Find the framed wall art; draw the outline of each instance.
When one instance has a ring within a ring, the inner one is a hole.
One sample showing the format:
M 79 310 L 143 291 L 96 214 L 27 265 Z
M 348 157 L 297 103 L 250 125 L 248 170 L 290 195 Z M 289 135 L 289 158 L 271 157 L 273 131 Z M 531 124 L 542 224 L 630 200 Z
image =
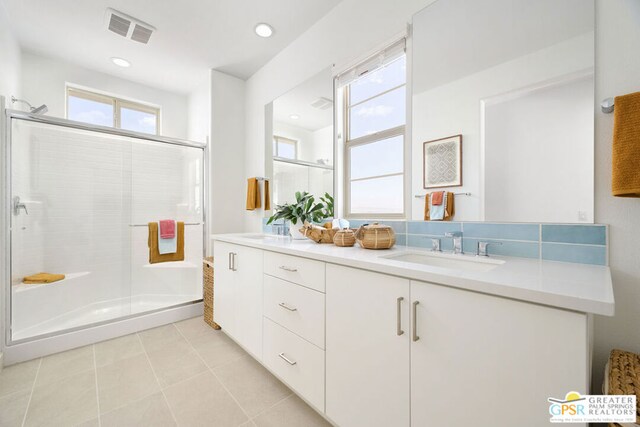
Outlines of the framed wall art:
M 424 142 L 423 147 L 423 188 L 427 189 L 445 187 L 462 186 L 462 135 L 455 135 L 448 137 Z

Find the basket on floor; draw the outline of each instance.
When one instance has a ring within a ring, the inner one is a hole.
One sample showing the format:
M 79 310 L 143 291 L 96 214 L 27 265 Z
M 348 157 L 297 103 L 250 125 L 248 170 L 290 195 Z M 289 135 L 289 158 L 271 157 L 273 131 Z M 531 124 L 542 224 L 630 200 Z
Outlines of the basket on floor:
M 204 309 L 204 318 L 205 322 L 215 329 L 221 329 L 221 327 L 213 321 L 214 290 L 213 257 L 206 257 L 203 262 L 203 287 Z
M 607 377 L 605 381 L 606 387 L 605 393 L 611 395 L 637 395 L 636 403 L 637 407 L 636 424 L 630 425 L 640 425 L 640 355 L 631 352 L 615 349 L 611 352 L 608 364 L 608 368 Z M 619 427 L 621 424 L 613 423 L 609 423 L 609 427 Z

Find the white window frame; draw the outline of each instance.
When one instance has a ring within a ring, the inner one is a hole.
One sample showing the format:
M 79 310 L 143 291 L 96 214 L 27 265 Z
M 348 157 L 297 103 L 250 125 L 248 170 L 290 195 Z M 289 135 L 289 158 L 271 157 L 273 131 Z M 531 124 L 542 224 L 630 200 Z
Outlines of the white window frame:
M 106 104 L 111 104 L 113 107 L 113 122 L 112 127 L 121 129 L 121 109 L 124 108 L 152 114 L 156 116 L 156 124 L 155 135 L 160 135 L 160 125 L 161 111 L 160 107 L 150 105 L 98 92 L 75 86 L 67 85 L 65 96 L 66 117 L 68 118 L 69 106 L 69 97 L 72 96 Z
M 410 97 L 408 72 L 404 83 L 389 89 L 363 100 L 359 101 L 355 104 L 349 106 L 350 94 L 350 83 L 339 89 L 343 91 L 343 107 L 342 115 L 344 142 L 343 146 L 344 170 L 344 218 L 361 219 L 405 219 L 407 208 L 406 193 L 405 189 L 407 180 L 407 155 L 408 143 L 407 124 L 409 120 L 410 110 L 406 109 L 405 124 L 350 140 L 350 111 L 354 107 L 403 87 L 405 88 L 405 98 Z M 403 200 L 401 213 L 352 213 L 351 208 L 351 183 L 355 181 L 362 181 L 393 176 L 403 176 Z M 374 143 L 397 136 L 403 136 L 403 167 L 402 172 L 372 176 L 364 178 L 351 179 L 351 148 Z M 404 52 L 405 58 L 409 60 Z
M 293 139 L 277 135 L 273 135 L 273 141 L 275 149 L 275 154 L 272 156 L 278 158 L 290 159 L 287 157 L 279 157 L 279 144 L 282 143 L 286 144 L 293 145 L 294 149 L 294 158 L 289 160 L 298 160 L 298 140 Z

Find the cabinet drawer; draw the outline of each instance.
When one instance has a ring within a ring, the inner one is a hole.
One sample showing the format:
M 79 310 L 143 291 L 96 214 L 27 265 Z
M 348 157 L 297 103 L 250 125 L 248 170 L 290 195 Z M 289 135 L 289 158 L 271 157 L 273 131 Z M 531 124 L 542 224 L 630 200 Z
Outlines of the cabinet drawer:
M 265 317 L 264 321 L 263 348 L 263 363 L 276 374 L 294 390 L 319 410 L 324 412 L 324 400 L 325 388 L 324 384 L 325 372 L 324 351 L 301 338 Z
M 323 292 L 325 291 L 325 264 L 322 262 L 299 257 L 292 256 L 271 252 L 265 252 L 264 261 L 264 273 Z
M 265 274 L 264 279 L 264 298 L 263 313 L 270 319 L 321 348 L 324 348 L 325 328 L 325 294 Z

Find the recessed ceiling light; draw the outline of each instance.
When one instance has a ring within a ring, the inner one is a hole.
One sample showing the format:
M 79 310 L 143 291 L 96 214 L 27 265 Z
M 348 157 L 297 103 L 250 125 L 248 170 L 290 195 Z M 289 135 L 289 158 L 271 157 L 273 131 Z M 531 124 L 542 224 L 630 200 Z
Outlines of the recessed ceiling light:
M 300 117 L 299 115 L 295 114 L 291 114 L 289 117 L 290 119 L 295 120 L 299 119 Z
M 116 57 L 112 57 L 111 60 L 115 65 L 126 68 L 131 66 L 131 63 L 128 61 L 122 58 Z
M 266 38 L 271 37 L 274 31 L 272 27 L 268 24 L 264 23 L 260 23 L 256 25 L 254 29 L 256 34 L 261 37 Z

